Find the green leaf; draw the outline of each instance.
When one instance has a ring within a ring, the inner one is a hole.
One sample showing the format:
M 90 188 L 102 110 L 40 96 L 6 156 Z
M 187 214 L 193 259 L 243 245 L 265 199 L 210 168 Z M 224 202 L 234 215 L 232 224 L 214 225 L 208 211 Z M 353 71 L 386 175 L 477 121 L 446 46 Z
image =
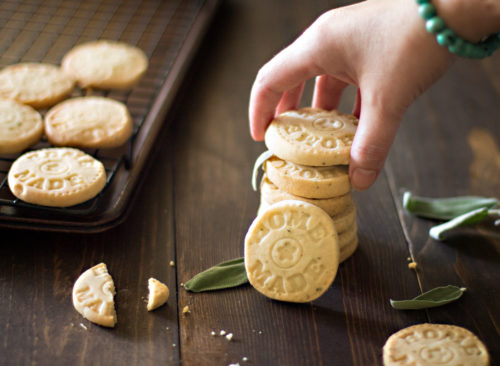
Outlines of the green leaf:
M 254 164 L 252 175 L 252 187 L 254 191 L 257 191 L 257 184 L 258 170 L 261 165 L 272 156 L 274 155 L 271 151 L 267 150 L 268 151 L 263 152 L 256 160 Z
M 465 196 L 445 198 L 434 198 L 415 196 L 410 193 L 412 192 L 406 191 L 403 196 L 403 205 L 406 210 L 418 216 L 432 219 L 449 220 L 476 209 L 485 207 L 490 208 L 497 206 L 499 202 L 497 198 L 492 198 L 473 196 Z
M 429 230 L 429 234 L 432 238 L 436 240 L 441 241 L 445 240 L 447 234 L 452 230 L 459 227 L 470 225 L 474 225 L 480 222 L 489 216 L 488 207 L 483 207 L 466 213 L 455 218 L 442 224 L 433 227 Z
M 244 262 L 244 258 L 236 258 L 219 264 L 208 269 L 198 274 L 184 284 L 184 288 L 189 291 L 196 292 L 210 291 L 236 287 L 248 282 Z
M 443 287 L 437 287 L 414 298 L 409 300 L 394 300 L 390 299 L 390 303 L 393 308 L 400 310 L 417 310 L 431 308 L 441 306 L 457 300 L 461 297 L 466 289 L 450 285 Z

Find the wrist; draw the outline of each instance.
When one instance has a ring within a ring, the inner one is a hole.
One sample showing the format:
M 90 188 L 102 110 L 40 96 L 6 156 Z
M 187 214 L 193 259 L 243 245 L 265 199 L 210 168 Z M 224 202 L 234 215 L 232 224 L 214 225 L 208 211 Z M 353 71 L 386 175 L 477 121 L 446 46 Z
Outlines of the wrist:
M 491 34 L 500 32 L 500 0 L 432 0 L 432 3 L 436 9 L 437 13 L 443 18 L 449 28 L 453 30 L 457 35 L 470 42 L 478 42 Z

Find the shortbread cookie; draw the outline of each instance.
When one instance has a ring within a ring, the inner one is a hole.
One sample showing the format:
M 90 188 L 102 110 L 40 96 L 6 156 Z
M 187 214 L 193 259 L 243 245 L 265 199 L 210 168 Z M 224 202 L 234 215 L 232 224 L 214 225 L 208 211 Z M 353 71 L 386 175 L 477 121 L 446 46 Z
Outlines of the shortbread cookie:
M 304 108 L 296 111 L 288 111 L 281 114 L 272 121 L 265 134 L 265 141 L 267 148 L 280 158 L 297 164 L 315 166 L 326 166 L 344 164 L 349 164 L 350 150 L 358 122 L 357 118 L 352 115 L 340 114 L 336 110 L 328 111 L 311 108 Z
M 490 358 L 487 350 L 485 346 L 473 333 L 466 329 L 461 327 L 450 325 L 425 323 L 408 327 L 397 332 L 388 338 L 383 348 L 383 362 L 384 366 L 404 366 L 408 365 L 421 366 L 488 366 L 490 363 Z
M 345 194 L 341 196 L 323 199 L 310 199 L 297 196 L 281 190 L 269 180 L 264 173 L 261 184 L 261 194 L 262 198 L 266 203 L 271 204 L 285 200 L 298 200 L 313 204 L 325 210 L 328 215 L 334 216 L 346 210 L 352 202 L 351 194 Z
M 351 242 L 346 243 L 341 249 L 340 247 L 340 252 L 339 263 L 341 263 L 345 261 L 351 257 L 354 253 L 358 247 L 359 243 L 359 239 L 358 239 L 357 235 L 356 235 Z
M 69 99 L 51 108 L 45 117 L 45 132 L 48 140 L 55 146 L 69 146 L 87 148 L 110 148 L 119 146 L 126 142 L 131 136 L 133 128 L 132 120 L 127 108 L 123 103 L 105 97 L 90 96 Z
M 91 87 L 95 87 L 105 89 L 128 89 L 138 82 L 147 69 L 148 65 L 148 61 L 147 57 L 142 50 L 138 48 L 125 43 L 107 40 L 98 40 L 80 44 L 69 51 L 62 59 L 62 70 L 76 80 L 80 87 L 84 88 Z
M 84 202 L 96 196 L 104 187 L 106 183 L 106 174 L 102 163 L 90 156 L 79 150 L 70 148 L 48 148 L 25 153 L 13 162 L 8 174 L 8 185 L 13 194 L 18 198 L 27 202 L 46 206 L 65 207 Z
M 319 167 L 306 166 L 283 160 L 275 156 L 273 156 L 266 161 L 263 166 L 268 177 L 276 186 L 282 190 L 295 195 L 308 198 L 329 198 L 346 194 L 351 191 L 351 187 L 349 177 L 348 167 L 343 165 Z
M 31 146 L 40 140 L 43 134 L 43 125 L 41 115 L 34 109 L 26 105 L 21 104 L 12 100 L 4 100 L 0 99 L 0 154 L 11 154 L 18 153 Z
M 338 238 L 332 220 L 324 211 L 313 205 L 299 201 L 282 201 L 269 207 L 256 217 L 245 236 L 245 266 L 249 281 L 253 287 L 266 296 L 278 300 L 294 302 L 307 302 L 312 301 L 322 295 L 329 287 L 335 278 L 339 261 L 339 253 Z
M 169 290 L 167 286 L 161 282 L 151 277 L 148 281 L 148 288 L 149 292 L 148 296 L 147 311 L 151 311 L 165 304 L 168 299 L 169 295 Z
M 356 220 L 356 209 L 354 203 L 350 203 L 345 210 L 340 213 L 336 215 L 332 216 L 332 219 L 336 228 L 337 232 L 339 235 L 344 232 L 350 229 Z
M 62 72 L 60 68 L 54 65 L 42 63 L 21 63 L 11 65 L 6 67 L 0 71 L 0 97 L 15 100 L 20 103 L 29 105 L 35 108 L 46 108 L 55 104 L 70 94 L 74 88 L 74 81 Z
M 74 307 L 83 317 L 96 324 L 108 327 L 114 327 L 117 321 L 114 303 L 115 287 L 112 277 L 110 276 L 104 263 L 101 263 L 83 272 L 75 283 L 73 288 L 72 297 Z

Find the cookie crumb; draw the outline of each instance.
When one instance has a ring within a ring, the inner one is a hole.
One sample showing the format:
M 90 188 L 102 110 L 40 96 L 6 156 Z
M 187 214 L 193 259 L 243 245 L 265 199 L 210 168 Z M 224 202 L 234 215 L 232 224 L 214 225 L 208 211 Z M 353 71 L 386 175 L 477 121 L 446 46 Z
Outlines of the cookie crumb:
M 408 264 L 408 268 L 411 269 L 416 269 L 417 267 L 417 263 L 415 262 L 411 262 Z
M 233 337 L 233 335 L 234 334 L 230 333 L 225 336 L 228 341 L 231 341 Z
M 221 335 L 219 336 L 225 336 L 226 335 L 226 331 L 225 330 L 221 330 L 219 334 Z
M 249 361 L 248 360 L 248 357 L 244 357 L 246 356 L 242 357 L 242 361 L 245 362 Z
M 183 315 L 187 315 L 191 313 L 191 312 L 188 306 L 186 304 L 182 310 Z
M 211 333 L 211 336 L 215 336 L 216 334 L 216 332 L 215 331 L 211 331 L 210 335 Z
M 82 323 L 79 324 L 81 328 L 82 327 L 84 330 L 88 330 L 87 326 L 86 326 Z
M 169 263 L 170 266 L 173 267 L 175 266 L 175 263 L 172 259 Z

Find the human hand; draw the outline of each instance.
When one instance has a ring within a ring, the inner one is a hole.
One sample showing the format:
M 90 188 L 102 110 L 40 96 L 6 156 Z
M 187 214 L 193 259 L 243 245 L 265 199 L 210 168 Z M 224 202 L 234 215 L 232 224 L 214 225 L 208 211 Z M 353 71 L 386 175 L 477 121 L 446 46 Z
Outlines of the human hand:
M 312 106 L 329 110 L 337 108 L 343 91 L 348 84 L 357 85 L 358 91 L 353 113 L 359 117 L 359 124 L 352 144 L 350 163 L 350 176 L 353 189 L 366 190 L 376 179 L 382 168 L 404 113 L 411 103 L 444 73 L 454 57 L 444 48 L 438 45 L 433 35 L 426 32 L 423 20 L 419 16 L 415 0 L 371 0 L 326 12 L 319 18 L 294 42 L 279 53 L 260 69 L 252 88 L 249 106 L 249 114 L 251 135 L 256 140 L 263 140 L 266 128 L 272 119 L 278 114 L 298 107 L 306 80 L 316 77 Z

